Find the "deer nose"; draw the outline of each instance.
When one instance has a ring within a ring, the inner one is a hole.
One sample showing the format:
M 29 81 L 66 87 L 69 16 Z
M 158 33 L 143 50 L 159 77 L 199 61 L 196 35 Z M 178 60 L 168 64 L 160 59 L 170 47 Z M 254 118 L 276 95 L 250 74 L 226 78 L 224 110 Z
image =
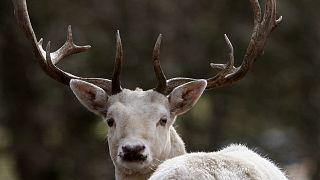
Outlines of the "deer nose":
M 136 146 L 124 145 L 126 146 L 122 146 L 123 153 L 141 153 L 145 148 L 145 146 L 143 145 L 134 145 Z
M 123 153 L 119 156 L 125 161 L 143 161 L 147 159 L 147 155 L 143 155 L 144 149 L 145 151 L 145 146 L 143 145 L 136 145 L 132 146 L 130 145 L 129 145 L 122 146 L 122 148 Z

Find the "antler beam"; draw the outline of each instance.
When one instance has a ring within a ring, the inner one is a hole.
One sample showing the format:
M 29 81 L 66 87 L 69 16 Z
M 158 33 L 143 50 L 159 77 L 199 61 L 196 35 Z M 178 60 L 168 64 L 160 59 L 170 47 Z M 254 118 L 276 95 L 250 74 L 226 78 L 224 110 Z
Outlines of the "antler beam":
M 50 48 L 50 40 L 45 51 L 42 46 L 43 42 L 42 38 L 38 41 L 33 29 L 28 12 L 26 0 L 12 0 L 13 2 L 15 13 L 16 18 L 19 25 L 32 45 L 34 53 L 39 64 L 43 71 L 49 76 L 55 80 L 68 86 L 71 79 L 78 79 L 83 80 L 96 85 L 100 87 L 105 90 L 109 94 L 115 94 L 121 91 L 120 79 L 120 75 L 123 55 L 120 37 L 119 30 L 117 33 L 117 47 L 115 65 L 113 76 L 112 80 L 114 80 L 114 82 L 108 79 L 98 78 L 87 78 L 79 77 L 69 73 L 62 70 L 56 66 L 60 61 L 69 56 L 75 54 L 88 50 L 90 47 L 89 45 L 83 46 L 74 45 L 71 26 L 68 27 L 68 31 L 67 40 L 61 48 L 56 51 L 51 53 Z

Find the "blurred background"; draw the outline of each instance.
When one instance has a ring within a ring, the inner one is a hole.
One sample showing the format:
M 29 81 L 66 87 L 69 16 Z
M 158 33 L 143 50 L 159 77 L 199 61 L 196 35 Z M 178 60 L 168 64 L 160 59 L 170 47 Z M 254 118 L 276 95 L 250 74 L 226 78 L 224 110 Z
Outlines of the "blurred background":
M 320 1 L 304 0 L 278 0 L 278 12 L 284 17 L 284 21 L 271 35 L 263 56 L 254 65 L 252 69 L 243 80 L 227 87 L 205 93 L 193 110 L 178 118 L 176 126 L 186 144 L 188 151 L 215 151 L 231 143 L 242 143 L 267 156 L 285 169 L 291 180 L 320 180 L 320 174 L 320 55 L 319 51 L 320 39 Z M 251 34 L 253 18 L 249 0 L 157 0 L 70 0 L 34 1 L 28 0 L 28 6 L 32 22 L 38 38 L 44 37 L 45 41 L 51 40 L 53 49 L 59 48 L 65 41 L 67 25 L 73 25 L 75 43 L 82 45 L 89 44 L 93 47 L 86 53 L 75 55 L 59 65 L 65 70 L 81 76 L 111 78 L 115 48 L 115 31 L 120 30 L 124 47 L 124 64 L 122 76 L 123 86 L 132 89 L 139 87 L 147 89 L 155 87 L 155 79 L 151 59 L 151 55 L 154 43 L 159 33 L 164 35 L 161 57 L 163 67 L 168 78 L 179 76 L 199 78 L 205 78 L 215 75 L 209 66 L 210 62 L 224 63 L 228 56 L 228 51 L 222 34 L 228 34 L 235 48 L 236 63 L 240 64 Z M 46 76 L 36 62 L 30 45 L 14 19 L 12 2 L 8 0 L 1 0 L 0 5 L 0 180 L 97 180 L 114 178 L 114 167 L 109 157 L 106 139 L 106 126 L 100 119 L 83 108 L 69 89 Z

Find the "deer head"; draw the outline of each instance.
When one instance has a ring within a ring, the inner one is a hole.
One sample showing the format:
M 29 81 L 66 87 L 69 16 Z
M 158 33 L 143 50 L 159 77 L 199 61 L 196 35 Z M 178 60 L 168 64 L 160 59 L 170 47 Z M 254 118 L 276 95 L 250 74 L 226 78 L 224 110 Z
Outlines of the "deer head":
M 156 166 L 158 162 L 167 159 L 172 150 L 171 145 L 172 138 L 170 129 L 174 123 L 176 116 L 187 112 L 197 101 L 205 89 L 207 84 L 206 80 L 197 80 L 183 84 L 173 89 L 168 95 L 164 93 L 166 89 L 166 80 L 162 72 L 159 62 L 159 55 L 161 36 L 160 34 L 154 49 L 153 58 L 158 81 L 158 86 L 154 89 L 144 91 L 138 88 L 136 90 L 122 89 L 120 83 L 119 77 L 122 58 L 122 51 L 119 33 L 117 33 L 117 49 L 116 62 L 113 79 L 110 88 L 112 89 L 107 91 L 96 85 L 82 80 L 74 79 L 70 80 L 70 86 L 72 90 L 81 103 L 90 111 L 102 117 L 108 126 L 108 142 L 110 155 L 118 171 L 124 172 L 127 174 L 139 173 L 144 174 L 150 172 L 151 168 Z
M 115 165 L 118 179 L 124 178 L 128 175 L 139 174 L 148 174 L 160 161 L 185 153 L 184 145 L 180 138 L 176 133 L 173 127 L 176 117 L 188 111 L 197 101 L 205 89 L 211 90 L 228 85 L 243 78 L 247 74 L 253 63 L 262 53 L 269 35 L 272 31 L 281 21 L 281 17 L 276 20 L 276 4 L 275 0 L 267 0 L 265 7 L 264 14 L 262 14 L 258 0 L 250 0 L 254 14 L 254 26 L 250 42 L 243 59 L 242 64 L 238 67 L 234 67 L 234 58 L 232 45 L 226 34 L 225 39 L 230 52 L 229 59 L 226 64 L 211 64 L 212 69 L 218 69 L 219 71 L 215 76 L 207 79 L 197 79 L 180 77 L 167 80 L 162 70 L 160 63 L 160 54 L 161 34 L 157 39 L 152 56 L 157 82 L 156 88 L 150 90 L 144 91 L 140 89 L 132 90 L 121 88 L 120 76 L 123 59 L 123 51 L 119 31 L 117 31 L 117 39 L 115 63 L 112 79 L 94 78 L 84 78 L 73 75 L 62 70 L 56 66 L 61 60 L 70 55 L 88 50 L 91 46 L 77 46 L 73 42 L 71 26 L 68 27 L 68 31 L 67 40 L 63 46 L 55 52 L 51 52 L 50 47 L 50 40 L 44 50 L 42 46 L 43 39 L 38 40 L 35 34 L 31 24 L 27 9 L 26 0 L 13 0 L 17 21 L 32 45 L 36 58 L 42 69 L 46 74 L 55 80 L 69 86 L 82 104 L 90 111 L 102 117 L 108 127 L 108 140 L 111 157 Z

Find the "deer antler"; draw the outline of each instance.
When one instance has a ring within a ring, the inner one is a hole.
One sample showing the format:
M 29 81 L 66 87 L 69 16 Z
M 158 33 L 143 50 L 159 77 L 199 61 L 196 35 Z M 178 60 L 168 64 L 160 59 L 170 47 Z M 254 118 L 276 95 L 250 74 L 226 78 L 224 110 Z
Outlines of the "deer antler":
M 167 88 L 167 81 L 165 76 L 162 70 L 160 62 L 160 48 L 162 36 L 161 33 L 158 37 L 158 38 L 154 47 L 153 54 L 152 59 L 153 57 L 154 69 L 158 83 L 157 87 L 154 89 L 158 92 L 164 94 Z
M 261 9 L 258 0 L 250 0 L 254 15 L 254 25 L 253 32 L 251 36 L 251 39 L 243 59 L 242 64 L 238 67 L 234 67 L 234 52 L 232 44 L 226 34 L 225 36 L 225 40 L 229 48 L 229 61 L 225 64 L 216 64 L 212 63 L 210 64 L 213 69 L 217 69 L 221 70 L 213 77 L 206 80 L 208 84 L 206 88 L 208 90 L 214 89 L 228 85 L 243 78 L 247 73 L 253 64 L 256 60 L 262 53 L 267 41 L 267 39 L 270 34 L 277 26 L 282 20 L 282 15 L 277 20 L 276 15 L 276 0 L 267 0 L 265 5 L 264 14 L 262 15 Z M 166 95 L 170 93 L 174 88 L 185 83 L 196 80 L 191 78 L 177 77 L 179 78 L 173 78 L 166 81 L 166 89 L 162 92 Z M 162 70 L 157 70 L 156 73 L 159 77 L 162 71 Z M 157 65 L 160 69 L 161 69 L 161 65 Z
M 123 57 L 123 50 L 120 35 L 119 31 L 117 31 L 117 38 L 116 53 L 114 69 L 113 73 L 112 82 L 112 94 L 116 94 L 120 92 L 121 92 L 122 88 L 121 87 L 120 76 L 122 67 Z
M 61 60 L 68 56 L 88 50 L 91 46 L 76 46 L 73 42 L 71 26 L 68 27 L 68 34 L 66 42 L 61 48 L 54 52 L 50 53 L 50 41 L 49 41 L 45 51 L 42 46 L 43 39 L 37 40 L 37 38 L 32 27 L 27 8 L 26 0 L 13 0 L 16 18 L 21 28 L 31 43 L 36 57 L 43 71 L 52 78 L 68 86 L 71 79 L 80 79 L 96 85 L 102 88 L 109 94 L 116 94 L 122 91 L 121 87 L 120 76 L 122 66 L 123 52 L 119 31 L 117 31 L 117 46 L 114 70 L 112 80 L 99 78 L 84 78 L 73 75 L 62 70 L 56 66 Z M 276 19 L 276 0 L 267 0 L 263 16 L 258 0 L 250 0 L 251 5 L 254 13 L 254 27 L 250 42 L 243 59 L 242 64 L 238 67 L 234 67 L 234 54 L 232 45 L 226 34 L 225 36 L 225 40 L 229 48 L 229 61 L 225 64 L 217 64 L 211 63 L 211 68 L 221 70 L 213 77 L 207 79 L 207 90 L 214 89 L 228 85 L 243 78 L 247 73 L 255 61 L 263 52 L 268 37 L 275 27 L 281 22 L 282 18 Z M 194 80 L 196 79 L 180 77 L 167 80 L 162 70 L 159 58 L 160 54 L 161 34 L 160 34 L 154 47 L 153 56 L 154 68 L 158 82 L 158 84 L 155 90 L 163 94 L 168 95 L 175 87 Z
M 56 66 L 61 60 L 68 56 L 88 50 L 90 47 L 89 45 L 83 46 L 78 46 L 74 44 L 73 39 L 71 26 L 68 27 L 68 31 L 67 40 L 61 48 L 54 52 L 50 53 L 50 40 L 47 45 L 46 50 L 44 50 L 42 46 L 43 40 L 42 38 L 38 41 L 33 29 L 28 12 L 27 7 L 26 0 L 13 0 L 14 7 L 15 11 L 15 15 L 19 25 L 31 43 L 33 48 L 34 53 L 40 66 L 45 73 L 52 78 L 57 81 L 68 86 L 71 79 L 78 79 L 83 80 L 96 85 L 100 87 L 105 90 L 109 94 L 115 94 L 121 91 L 120 78 L 121 67 L 122 61 L 122 49 L 120 35 L 118 30 L 117 33 L 117 46 L 115 66 L 112 81 L 108 79 L 96 78 L 85 78 L 76 76 L 66 72 L 62 70 Z

